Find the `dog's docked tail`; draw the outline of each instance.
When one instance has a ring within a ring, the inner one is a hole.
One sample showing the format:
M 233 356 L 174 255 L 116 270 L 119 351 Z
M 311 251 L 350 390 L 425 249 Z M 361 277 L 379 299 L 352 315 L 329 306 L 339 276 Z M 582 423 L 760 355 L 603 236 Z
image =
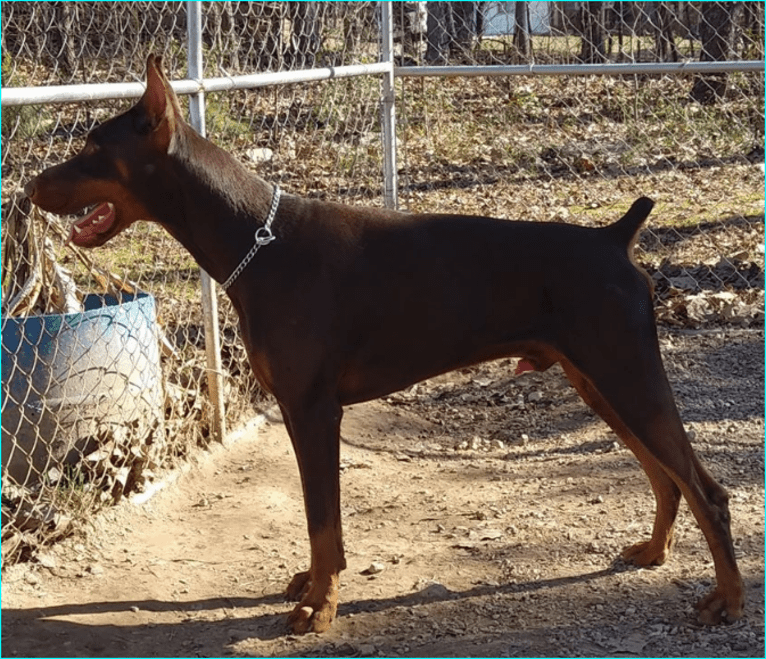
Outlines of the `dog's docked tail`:
M 649 215 L 654 205 L 654 201 L 646 197 L 641 197 L 635 201 L 623 217 L 611 225 L 605 228 L 613 239 L 615 243 L 620 244 L 625 246 L 629 253 L 631 252 L 639 230 Z

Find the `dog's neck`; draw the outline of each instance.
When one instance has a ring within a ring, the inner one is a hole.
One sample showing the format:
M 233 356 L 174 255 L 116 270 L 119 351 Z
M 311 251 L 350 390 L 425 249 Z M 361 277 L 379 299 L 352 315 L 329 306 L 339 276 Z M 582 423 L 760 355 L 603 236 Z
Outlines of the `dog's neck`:
M 226 280 L 253 243 L 255 230 L 265 222 L 272 200 L 273 186 L 245 168 L 237 159 L 199 135 L 188 125 L 179 126 L 171 155 L 172 175 L 167 187 L 175 191 L 173 202 L 174 208 L 158 215 L 163 225 L 192 255 L 200 266 L 219 282 Z

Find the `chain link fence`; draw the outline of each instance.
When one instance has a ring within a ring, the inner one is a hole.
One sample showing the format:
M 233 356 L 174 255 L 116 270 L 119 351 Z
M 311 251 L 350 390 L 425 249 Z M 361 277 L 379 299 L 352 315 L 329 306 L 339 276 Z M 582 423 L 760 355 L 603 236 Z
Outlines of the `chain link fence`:
M 647 73 L 536 75 L 531 66 L 763 60 L 763 7 L 761 3 L 697 3 L 393 2 L 399 203 L 408 211 L 448 211 L 599 226 L 617 218 L 637 196 L 648 195 L 659 201 L 636 252 L 657 283 L 659 322 L 680 327 L 763 327 L 763 74 L 744 71 L 689 74 Z M 161 229 L 141 222 L 92 253 L 67 245 L 68 222 L 31 207 L 18 190 L 36 173 L 77 153 L 89 129 L 132 104 L 119 100 L 2 107 L 3 458 L 2 549 L 5 564 L 33 554 L 39 545 L 71 532 L 97 507 L 150 487 L 160 472 L 212 441 L 212 410 L 207 386 L 199 271 L 190 257 Z M 383 206 L 380 75 L 368 75 L 205 94 L 206 134 L 263 176 L 293 193 L 354 203 Z M 2 3 L 2 88 L 142 81 L 147 54 L 162 54 L 171 80 L 187 77 L 187 8 L 182 2 Z M 204 77 L 215 77 L 375 63 L 381 59 L 381 7 L 373 2 L 218 2 L 203 4 Z M 229 299 L 218 291 L 224 397 L 230 427 L 249 417 L 265 403 L 249 370 Z M 527 74 L 472 75 L 486 65 L 528 67 Z

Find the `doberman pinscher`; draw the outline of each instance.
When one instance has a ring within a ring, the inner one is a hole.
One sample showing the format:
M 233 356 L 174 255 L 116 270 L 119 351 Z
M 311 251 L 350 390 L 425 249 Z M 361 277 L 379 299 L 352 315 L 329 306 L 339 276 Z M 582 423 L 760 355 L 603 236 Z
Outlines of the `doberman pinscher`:
M 238 314 L 250 364 L 261 386 L 276 397 L 294 448 L 302 481 L 311 551 L 310 570 L 295 575 L 286 592 L 300 601 L 289 617 L 294 631 L 326 631 L 337 612 L 339 573 L 345 566 L 341 527 L 339 475 L 339 435 L 343 406 L 389 394 L 429 377 L 486 360 L 510 356 L 521 357 L 518 370 L 544 370 L 558 361 L 580 395 L 614 430 L 639 459 L 650 480 L 658 504 L 651 539 L 627 548 L 622 556 L 642 566 L 663 564 L 670 553 L 676 514 L 683 494 L 707 540 L 716 566 L 717 588 L 698 604 L 701 620 L 709 624 L 741 617 L 745 595 L 732 544 L 727 493 L 700 464 L 686 435 L 662 363 L 653 313 L 651 280 L 632 260 L 633 243 L 654 202 L 639 198 L 619 221 L 603 229 L 445 214 L 413 215 L 389 210 L 353 207 L 285 194 L 255 175 L 227 153 L 197 134 L 183 119 L 180 106 L 157 57 L 149 57 L 146 91 L 135 106 L 92 130 L 82 151 L 67 162 L 47 169 L 26 185 L 26 193 L 40 208 L 71 215 L 97 203 L 97 208 L 75 223 L 70 240 L 81 247 L 99 247 L 137 220 L 157 221 L 191 253 L 202 268 L 224 285 Z

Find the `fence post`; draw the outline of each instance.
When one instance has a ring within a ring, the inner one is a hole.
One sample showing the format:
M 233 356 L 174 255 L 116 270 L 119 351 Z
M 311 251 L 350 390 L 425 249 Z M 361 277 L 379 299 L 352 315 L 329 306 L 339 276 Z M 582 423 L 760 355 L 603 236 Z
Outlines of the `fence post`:
M 207 370 L 207 379 L 212 412 L 212 435 L 214 440 L 222 442 L 226 431 L 225 424 L 225 408 L 223 398 L 223 388 L 217 300 L 214 281 L 204 270 L 200 269 L 201 296 L 203 309 Z M 203 80 L 202 42 L 202 16 L 201 11 L 202 3 L 189 0 L 186 4 L 187 10 L 187 22 L 188 60 L 187 77 L 193 80 Z M 191 125 L 200 135 L 205 136 L 205 111 L 204 92 L 200 91 L 191 95 L 189 104 Z
M 387 208 L 398 208 L 397 172 L 396 161 L 396 132 L 394 68 L 393 28 L 392 2 L 384 1 L 381 5 L 381 61 L 388 63 L 391 68 L 383 74 L 381 107 L 382 115 L 382 133 L 384 157 L 384 203 Z

